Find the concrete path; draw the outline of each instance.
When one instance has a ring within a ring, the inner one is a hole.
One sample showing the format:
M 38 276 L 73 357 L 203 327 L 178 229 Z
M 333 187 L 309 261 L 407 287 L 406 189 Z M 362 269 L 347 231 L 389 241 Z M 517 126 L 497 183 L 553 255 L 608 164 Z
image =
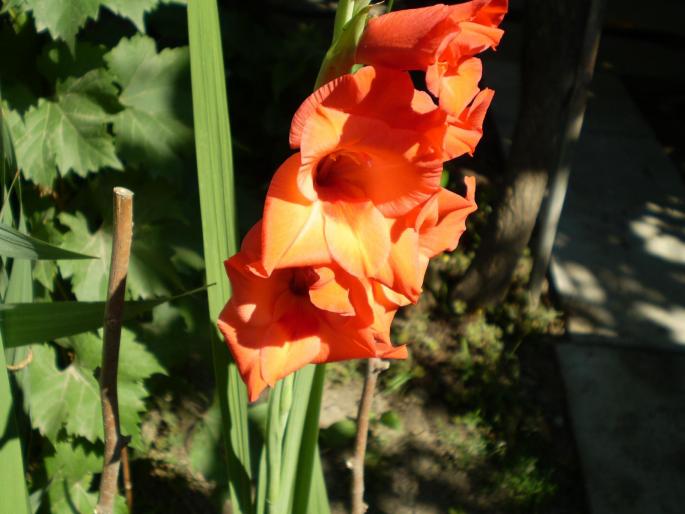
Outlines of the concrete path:
M 600 73 L 595 84 L 578 150 L 554 253 L 552 280 L 569 313 L 570 344 L 558 347 L 558 355 L 567 388 L 570 408 L 593 514 L 675 514 L 685 512 L 685 318 L 685 186 L 617 77 Z
M 558 355 L 568 394 L 569 407 L 583 467 L 591 514 L 679 514 L 685 512 L 685 185 L 617 76 L 599 66 L 573 168 L 572 177 L 553 255 L 552 281 L 569 313 L 569 342 L 558 345 Z M 486 80 L 497 92 L 493 110 L 506 145 L 514 126 L 519 72 L 505 56 L 486 64 Z

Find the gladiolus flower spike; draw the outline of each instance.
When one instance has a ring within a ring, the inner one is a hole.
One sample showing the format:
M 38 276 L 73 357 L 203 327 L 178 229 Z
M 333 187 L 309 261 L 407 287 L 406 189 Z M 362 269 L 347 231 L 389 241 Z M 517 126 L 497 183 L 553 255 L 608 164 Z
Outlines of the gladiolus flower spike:
M 217 321 L 254 402 L 265 388 L 308 364 L 358 358 L 407 358 L 406 346 L 394 347 L 390 340 L 390 325 L 399 308 L 418 300 L 429 259 L 456 248 L 468 215 L 476 210 L 474 178 L 466 177 L 464 197 L 439 186 L 444 162 L 466 153 L 472 154 L 481 136 L 483 121 L 494 92 L 479 87 L 483 67 L 475 54 L 498 45 L 503 33 L 498 27 L 507 8 L 507 0 L 474 0 L 466 3 L 393 12 L 370 21 L 358 48 L 356 61 L 367 66 L 328 82 L 306 99 L 293 117 L 289 142 L 296 151 L 277 170 L 268 189 L 262 220 L 249 231 L 238 253 L 225 262 L 234 293 Z M 416 91 L 407 70 L 425 70 L 427 91 Z

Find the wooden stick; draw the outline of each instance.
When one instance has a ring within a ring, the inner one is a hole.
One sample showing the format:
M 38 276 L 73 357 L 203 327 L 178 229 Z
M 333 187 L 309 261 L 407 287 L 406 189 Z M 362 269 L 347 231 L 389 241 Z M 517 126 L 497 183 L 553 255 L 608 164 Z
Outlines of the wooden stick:
M 129 460 L 128 451 L 128 447 L 123 445 L 122 449 L 121 456 L 125 497 L 128 510 L 129 514 L 132 514 L 133 510 L 133 490 L 132 483 Z
M 125 290 L 131 247 L 133 223 L 133 193 L 125 188 L 117 187 L 113 191 L 114 205 L 112 253 L 104 319 L 104 335 L 102 365 L 100 376 L 101 401 L 103 415 L 105 448 L 104 457 L 104 464 L 96 510 L 96 514 L 112 514 L 118 490 L 118 478 L 122 448 L 128 443 L 120 434 L 117 391 L 117 373 Z
M 372 358 L 368 360 L 367 372 L 365 379 L 357 417 L 357 429 L 355 445 L 355 453 L 352 462 L 351 510 L 351 514 L 364 514 L 368 507 L 364 501 L 364 463 L 367 444 L 369 420 L 373 397 L 376 387 L 378 375 L 383 371 L 389 367 L 389 363 L 385 362 L 378 358 Z

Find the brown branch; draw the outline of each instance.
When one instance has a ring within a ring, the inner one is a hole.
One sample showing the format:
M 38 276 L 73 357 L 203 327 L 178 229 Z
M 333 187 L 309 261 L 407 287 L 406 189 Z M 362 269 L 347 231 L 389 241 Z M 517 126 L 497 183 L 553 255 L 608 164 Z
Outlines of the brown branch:
M 122 448 L 126 447 L 127 441 L 120 433 L 117 391 L 117 373 L 126 281 L 132 240 L 133 218 L 133 193 L 125 188 L 118 187 L 113 189 L 114 207 L 112 253 L 104 319 L 104 335 L 102 365 L 100 376 L 101 401 L 103 417 L 105 450 L 104 455 L 104 464 L 96 510 L 96 514 L 111 514 L 118 491 L 118 478 Z
M 385 362 L 378 358 L 372 358 L 368 360 L 367 371 L 364 384 L 357 417 L 357 431 L 355 445 L 355 453 L 352 462 L 351 514 L 364 514 L 368 507 L 364 502 L 364 463 L 367 443 L 370 413 L 373 397 L 376 387 L 378 375 L 383 371 L 389 367 L 389 363 Z

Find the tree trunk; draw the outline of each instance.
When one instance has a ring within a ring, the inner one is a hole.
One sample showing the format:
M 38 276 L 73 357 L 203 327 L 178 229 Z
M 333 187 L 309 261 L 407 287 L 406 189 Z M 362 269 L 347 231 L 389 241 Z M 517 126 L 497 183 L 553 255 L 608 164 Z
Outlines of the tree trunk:
M 466 301 L 472 310 L 498 302 L 507 293 L 517 262 L 530 239 L 546 188 L 550 172 L 559 160 L 564 130 L 568 117 L 582 57 L 590 5 L 594 0 L 527 0 L 525 36 L 523 54 L 521 100 L 519 113 L 505 173 L 501 195 L 490 216 L 474 259 L 462 280 L 455 289 L 453 297 Z

